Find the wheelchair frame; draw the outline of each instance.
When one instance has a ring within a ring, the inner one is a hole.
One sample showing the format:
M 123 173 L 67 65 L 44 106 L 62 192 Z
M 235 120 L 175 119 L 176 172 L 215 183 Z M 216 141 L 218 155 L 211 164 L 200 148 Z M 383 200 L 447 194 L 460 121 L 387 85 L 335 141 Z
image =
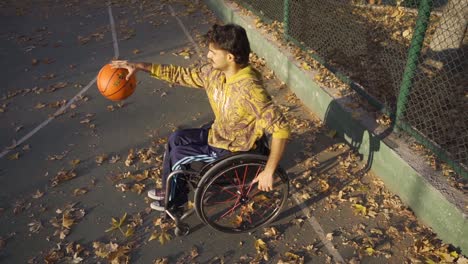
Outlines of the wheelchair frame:
M 279 214 L 289 194 L 289 180 L 284 170 L 279 166 L 275 172 L 275 177 L 278 177 L 276 183 L 281 184 L 281 189 L 284 193 L 280 193 L 280 202 L 268 218 L 261 221 L 258 225 L 254 224 L 254 227 L 244 230 L 224 228 L 217 226 L 211 222 L 205 216 L 203 210 L 203 203 L 202 199 L 204 195 L 202 192 L 212 186 L 207 184 L 213 184 L 213 181 L 220 177 L 221 173 L 228 171 L 232 168 L 236 168 L 244 164 L 247 166 L 253 164 L 259 167 L 256 176 L 261 168 L 265 166 L 268 157 L 264 155 L 244 153 L 238 153 L 221 158 L 211 163 L 204 165 L 201 170 L 197 171 L 193 170 L 177 170 L 170 173 L 166 180 L 165 210 L 164 213 L 174 221 L 176 226 L 175 235 L 180 236 L 186 235 L 190 232 L 190 227 L 182 221 L 196 211 L 200 220 L 211 227 L 219 231 L 229 233 L 234 233 L 249 232 L 257 229 L 273 221 Z M 168 208 L 170 195 L 173 181 L 171 180 L 177 176 L 182 177 L 187 182 L 190 191 L 195 192 L 194 203 L 194 207 L 180 214 L 176 214 L 177 208 Z M 249 200 L 248 195 L 252 188 L 253 184 L 251 183 L 245 200 Z M 229 163 L 240 164 L 229 167 Z M 245 181 L 246 175 L 243 176 Z M 247 175 L 247 167 L 245 173 Z M 241 195 L 245 195 L 237 191 Z M 241 188 L 245 187 L 243 184 Z

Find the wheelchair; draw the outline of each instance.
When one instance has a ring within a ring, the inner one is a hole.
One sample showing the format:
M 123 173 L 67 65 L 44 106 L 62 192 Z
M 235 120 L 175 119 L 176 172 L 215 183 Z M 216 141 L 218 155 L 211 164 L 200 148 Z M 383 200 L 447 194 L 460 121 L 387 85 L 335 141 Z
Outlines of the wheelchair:
M 263 154 L 241 153 L 234 153 L 208 164 L 195 162 L 185 168 L 171 172 L 168 176 L 166 181 L 165 214 L 166 219 L 171 218 L 175 223 L 174 232 L 176 236 L 184 236 L 190 233 L 190 226 L 182 221 L 195 212 L 201 221 L 216 230 L 226 233 L 238 233 L 251 232 L 272 222 L 279 214 L 287 199 L 289 192 L 289 181 L 286 173 L 279 165 L 275 172 L 273 190 L 266 192 L 258 190 L 257 185 L 253 183 L 254 178 L 264 169 L 268 156 Z M 179 207 L 171 205 L 170 198 L 175 178 L 184 181 L 193 196 L 193 207 L 183 211 Z

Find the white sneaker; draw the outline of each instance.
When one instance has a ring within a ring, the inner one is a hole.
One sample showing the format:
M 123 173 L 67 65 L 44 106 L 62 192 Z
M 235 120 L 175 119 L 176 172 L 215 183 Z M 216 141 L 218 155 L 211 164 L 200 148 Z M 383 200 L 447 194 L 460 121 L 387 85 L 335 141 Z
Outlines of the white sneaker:
M 166 211 L 165 210 L 165 206 L 158 201 L 154 201 L 156 202 L 152 202 L 150 205 L 150 207 L 154 210 L 162 212 Z
M 154 189 L 151 190 L 147 192 L 148 197 L 154 200 L 159 201 L 163 201 L 165 198 L 165 192 L 159 189 L 158 190 Z

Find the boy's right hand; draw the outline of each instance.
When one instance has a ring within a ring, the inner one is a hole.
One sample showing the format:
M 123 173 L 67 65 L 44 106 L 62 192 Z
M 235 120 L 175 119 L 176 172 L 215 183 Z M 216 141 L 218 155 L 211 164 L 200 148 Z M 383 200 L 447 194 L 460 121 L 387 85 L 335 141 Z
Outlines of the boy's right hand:
M 132 63 L 126 60 L 114 60 L 110 62 L 110 64 L 112 69 L 119 68 L 123 68 L 128 70 L 128 73 L 126 77 L 126 80 L 130 80 L 129 79 L 138 69 L 136 63 Z

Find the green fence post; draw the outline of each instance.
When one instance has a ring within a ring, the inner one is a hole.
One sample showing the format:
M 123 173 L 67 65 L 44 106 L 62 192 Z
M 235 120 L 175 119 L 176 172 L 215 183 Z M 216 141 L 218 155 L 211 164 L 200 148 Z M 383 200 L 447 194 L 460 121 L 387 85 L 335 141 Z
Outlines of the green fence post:
M 420 5 L 418 11 L 418 17 L 416 22 L 415 31 L 410 45 L 407 62 L 403 75 L 403 78 L 401 83 L 400 90 L 397 102 L 396 117 L 396 124 L 395 128 L 399 125 L 404 114 L 406 109 L 409 94 L 411 90 L 412 86 L 412 80 L 416 72 L 417 65 L 423 42 L 427 28 L 433 4 L 433 0 L 421 0 Z
M 283 5 L 283 17 L 284 35 L 285 39 L 288 40 L 289 38 L 289 12 L 290 14 L 289 5 L 289 0 L 284 0 Z

